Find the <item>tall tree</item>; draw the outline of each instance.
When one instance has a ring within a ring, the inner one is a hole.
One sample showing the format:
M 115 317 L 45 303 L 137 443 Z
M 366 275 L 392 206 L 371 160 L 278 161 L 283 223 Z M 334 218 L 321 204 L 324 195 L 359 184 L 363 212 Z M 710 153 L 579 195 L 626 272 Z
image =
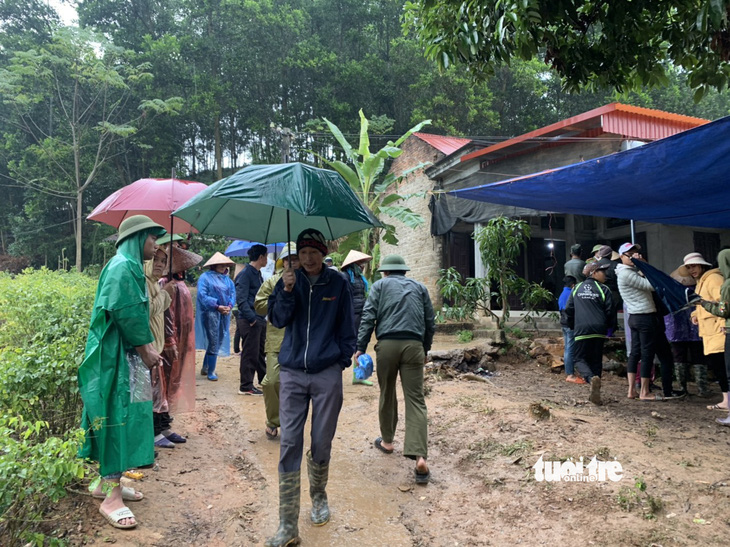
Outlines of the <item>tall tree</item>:
M 16 127 L 28 146 L 21 149 L 15 147 L 16 157 L 10 159 L 10 174 L 16 184 L 23 185 L 29 190 L 53 196 L 73 207 L 76 250 L 76 268 L 82 270 L 82 243 L 84 207 L 84 193 L 97 179 L 102 169 L 120 153 L 119 145 L 132 136 L 151 118 L 157 115 L 176 112 L 182 106 L 179 98 L 143 100 L 130 113 L 130 106 L 134 106 L 134 88 L 141 92 L 152 78 L 145 65 L 132 65 L 127 62 L 127 53 L 105 41 L 102 37 L 66 27 L 56 32 L 51 43 L 44 47 L 16 53 L 7 68 L 0 70 L 0 96 L 10 107 L 10 118 L 2 121 Z
M 568 89 L 576 90 L 584 86 L 613 87 L 620 91 L 645 85 L 662 85 L 667 82 L 666 61 L 688 71 L 690 87 L 696 90 L 695 97 L 699 100 L 710 88 L 725 89 L 730 77 L 730 32 L 728 26 L 728 0 L 586 0 L 415 0 L 408 4 L 408 27 L 415 30 L 429 57 L 445 68 L 454 63 L 462 63 L 475 73 L 492 73 L 495 67 L 507 65 L 514 59 L 542 59 L 559 73 Z

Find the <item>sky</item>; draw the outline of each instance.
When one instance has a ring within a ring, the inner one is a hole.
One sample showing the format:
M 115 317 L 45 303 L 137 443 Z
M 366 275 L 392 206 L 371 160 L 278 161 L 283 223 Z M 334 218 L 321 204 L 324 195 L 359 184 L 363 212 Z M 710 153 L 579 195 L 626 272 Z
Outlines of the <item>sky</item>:
M 77 24 L 77 15 L 75 5 L 71 5 L 68 1 L 64 2 L 61 0 L 47 0 L 47 3 L 57 11 L 64 25 L 73 25 Z

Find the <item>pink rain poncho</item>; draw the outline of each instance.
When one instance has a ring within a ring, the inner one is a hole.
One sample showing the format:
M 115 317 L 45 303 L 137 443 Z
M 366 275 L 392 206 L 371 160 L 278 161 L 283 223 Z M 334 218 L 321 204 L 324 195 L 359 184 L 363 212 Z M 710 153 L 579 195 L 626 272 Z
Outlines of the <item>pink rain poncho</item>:
M 176 290 L 171 303 L 166 320 L 166 331 L 170 332 L 177 346 L 178 358 L 171 363 L 171 367 L 165 371 L 170 373 L 167 378 L 167 399 L 170 413 L 194 411 L 195 405 L 196 392 L 195 359 L 195 341 L 193 304 L 191 294 L 184 280 L 174 278 Z M 161 283 L 167 282 L 163 277 Z

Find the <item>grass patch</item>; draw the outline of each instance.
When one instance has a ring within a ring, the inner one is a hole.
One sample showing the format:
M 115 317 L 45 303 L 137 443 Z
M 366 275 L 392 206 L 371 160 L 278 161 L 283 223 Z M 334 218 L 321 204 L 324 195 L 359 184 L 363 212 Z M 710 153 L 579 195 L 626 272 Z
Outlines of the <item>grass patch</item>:
M 483 396 L 477 395 L 467 395 L 458 397 L 455 402 L 460 407 L 475 413 L 486 415 L 493 414 L 494 409 L 486 404 Z
M 647 492 L 647 486 L 645 482 L 642 478 L 636 478 L 634 486 L 627 486 L 621 487 L 617 496 L 617 502 L 620 508 L 626 512 L 631 512 L 637 509 L 641 509 L 643 517 L 648 520 L 654 520 L 663 509 L 664 505 L 663 500 L 657 496 L 653 496 Z
M 531 452 L 534 446 L 533 442 L 529 440 L 521 440 L 508 444 L 499 443 L 490 439 L 484 439 L 468 445 L 469 454 L 466 459 L 474 461 L 492 460 L 499 456 L 516 457 L 523 456 Z

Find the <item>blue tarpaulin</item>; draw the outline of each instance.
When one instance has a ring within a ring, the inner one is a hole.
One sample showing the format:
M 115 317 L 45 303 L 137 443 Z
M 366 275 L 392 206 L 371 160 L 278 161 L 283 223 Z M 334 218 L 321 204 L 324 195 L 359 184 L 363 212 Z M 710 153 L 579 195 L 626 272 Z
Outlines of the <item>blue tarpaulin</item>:
M 730 116 L 647 144 L 638 148 L 531 175 L 449 192 L 456 197 L 490 203 L 522 207 L 545 211 L 637 220 L 649 222 L 715 228 L 730 228 Z
M 663 301 L 669 312 L 676 313 L 699 301 L 700 297 L 694 291 L 694 287 L 687 287 L 660 270 L 643 261 L 632 258 L 632 262 L 644 275 L 654 288 L 657 295 Z

